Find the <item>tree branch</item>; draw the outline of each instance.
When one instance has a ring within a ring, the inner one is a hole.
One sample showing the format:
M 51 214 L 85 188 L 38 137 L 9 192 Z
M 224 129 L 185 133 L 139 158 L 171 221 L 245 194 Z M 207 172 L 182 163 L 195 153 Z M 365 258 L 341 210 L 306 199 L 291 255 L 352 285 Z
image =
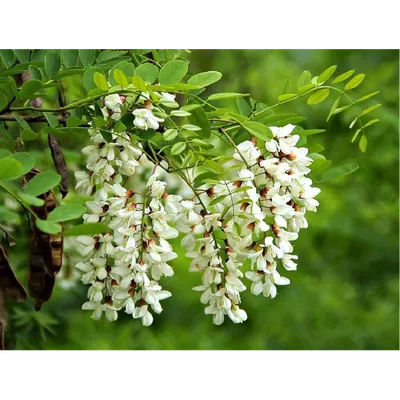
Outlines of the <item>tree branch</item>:
M 47 124 L 47 119 L 43 116 L 35 116 L 31 115 L 29 116 L 19 116 L 23 119 L 28 122 L 46 122 Z M 13 115 L 5 114 L 4 115 L 0 115 L 0 121 L 11 121 L 9 122 L 17 121 Z M 66 120 L 69 115 L 68 113 L 67 115 L 66 115 L 62 117 L 57 117 L 57 121 L 58 120 L 60 124 L 66 125 Z

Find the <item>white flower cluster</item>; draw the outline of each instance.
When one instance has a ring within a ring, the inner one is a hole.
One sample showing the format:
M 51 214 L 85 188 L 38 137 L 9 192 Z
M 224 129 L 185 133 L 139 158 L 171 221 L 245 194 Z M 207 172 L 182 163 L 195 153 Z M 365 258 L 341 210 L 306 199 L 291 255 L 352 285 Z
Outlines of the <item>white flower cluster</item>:
M 87 166 L 88 173 L 81 171 L 75 173 L 77 181 L 76 189 L 86 195 L 94 194 L 94 200 L 86 203 L 89 212 L 83 216 L 85 223 L 103 222 L 108 224 L 110 232 L 92 237 L 86 236 L 76 237 L 86 261 L 78 263 L 76 267 L 83 272 L 82 282 L 91 285 L 88 291 L 88 301 L 83 306 L 83 310 L 93 310 L 93 319 L 99 319 L 104 312 L 107 319 L 114 322 L 118 317 L 117 311 L 123 309 L 134 318 L 141 318 L 143 325 L 148 326 L 154 321 L 150 310 L 160 314 L 162 310 L 160 301 L 171 296 L 170 292 L 163 290 L 159 283 L 161 276 L 173 276 L 173 268 L 167 263 L 176 257 L 168 240 L 177 236 L 179 232 L 168 224 L 176 219 L 176 208 L 181 200 L 179 196 L 168 195 L 165 189 L 166 184 L 157 179 L 157 175 L 153 173 L 147 183 L 144 194 L 122 187 L 123 177 L 132 176 L 139 164 L 137 160 L 142 154 L 141 148 L 132 144 L 130 137 L 126 132 L 112 134 L 112 141 L 106 142 L 100 132 L 94 129 L 89 129 L 92 145 L 85 147 L 82 151 L 87 157 Z M 105 98 L 106 107 L 116 114 L 118 102 L 111 95 Z
M 182 202 L 183 211 L 178 229 L 188 233 L 181 242 L 190 251 L 187 255 L 193 259 L 190 269 L 203 272 L 202 285 L 193 289 L 202 291 L 201 302 L 208 305 L 204 311 L 208 314 L 213 314 L 214 324 L 221 324 L 226 314 L 234 323 L 243 322 L 247 317 L 246 312 L 239 308 L 240 293 L 246 289 L 241 280 L 243 274 L 240 269 L 247 258 L 251 260 L 252 271 L 246 272 L 246 277 L 252 282 L 250 291 L 254 294 L 275 297 L 277 293 L 276 285 L 286 285 L 291 282 L 277 271 L 279 262 L 288 271 L 297 269 L 296 257 L 293 253 L 293 241 L 297 239 L 299 230 L 308 226 L 305 216 L 306 210 L 315 211 L 319 203 L 314 198 L 321 190 L 312 187 L 312 181 L 305 176 L 310 172 L 308 166 L 314 161 L 307 156 L 308 149 L 295 147 L 300 136 L 291 134 L 295 126 L 289 125 L 282 128 L 271 127 L 274 138 L 266 143 L 264 153 L 251 141 L 246 141 L 237 146 L 234 157 L 239 168 L 237 179 L 229 182 L 222 182 L 204 191 L 210 198 L 219 200 L 214 206 L 211 202 L 213 213 L 206 212 L 202 204 L 186 201 Z M 217 237 L 221 231 L 224 237 Z

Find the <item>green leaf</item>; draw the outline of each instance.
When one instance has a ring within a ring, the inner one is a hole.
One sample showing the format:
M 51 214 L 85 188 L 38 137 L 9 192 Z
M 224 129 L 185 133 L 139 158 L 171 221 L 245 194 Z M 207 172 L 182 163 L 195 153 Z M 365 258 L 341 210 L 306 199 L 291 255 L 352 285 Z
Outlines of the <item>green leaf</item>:
M 333 84 L 339 83 L 347 79 L 354 74 L 355 70 L 350 70 L 348 71 L 347 71 L 338 76 L 333 80 Z
M 300 75 L 297 81 L 297 86 L 298 88 L 302 87 L 311 83 L 312 76 L 310 72 L 311 71 L 304 70 Z
M 44 61 L 44 65 L 45 71 L 49 79 L 52 79 L 57 73 L 60 70 L 61 66 L 61 59 L 58 53 L 54 52 L 50 52 L 46 54 Z
M 104 72 L 99 68 L 97 67 L 92 67 L 88 69 L 87 69 L 82 76 L 82 84 L 83 86 L 86 90 L 88 92 L 92 89 L 96 88 L 96 86 L 94 82 L 94 74 L 97 72 L 101 74 Z
M 17 178 L 23 175 L 23 168 L 22 164 L 12 157 L 10 156 L 0 159 L 0 180 L 4 179 L 4 180 Z
M 314 160 L 310 167 L 311 170 L 320 172 L 325 170 L 326 169 L 331 165 L 331 161 L 326 159 L 323 155 L 316 153 L 312 153 L 308 156 Z
M 177 155 L 183 152 L 186 148 L 186 143 L 184 142 L 178 142 L 173 145 L 171 149 L 171 154 L 173 155 Z
M 63 236 L 67 237 L 70 236 L 78 236 L 82 235 L 86 236 L 91 236 L 109 232 L 110 230 L 107 224 L 105 223 L 89 223 L 87 224 L 81 224 L 73 227 L 64 232 Z
M 4 109 L 7 105 L 9 101 L 7 96 L 2 92 L 0 90 L 0 111 Z
M 324 149 L 324 147 L 318 143 L 314 143 L 316 144 L 310 145 L 308 147 L 309 153 L 319 153 L 323 151 Z
M 288 124 L 291 124 L 296 125 L 305 120 L 306 118 L 302 116 L 293 116 L 295 117 L 290 117 L 283 120 L 278 121 L 275 125 L 282 127 Z
M 199 104 L 188 104 L 183 106 L 179 109 L 182 110 L 187 111 L 191 111 L 195 109 L 199 108 L 202 106 Z
M 12 114 L 18 123 L 20 125 L 22 129 L 26 129 L 29 130 L 30 128 L 29 124 L 18 114 L 14 112 Z
M 224 168 L 217 162 L 212 160 L 206 160 L 205 163 L 205 167 L 210 171 L 220 175 L 221 174 L 224 172 Z
M 37 219 L 36 221 L 36 225 L 39 229 L 40 231 L 51 234 L 56 234 L 60 232 L 61 232 L 62 229 L 60 224 L 54 222 Z
M 19 94 L 20 99 L 23 100 L 27 100 L 32 98 L 36 92 L 40 90 L 42 87 L 42 82 L 38 80 L 29 80 L 24 83 L 21 88 Z
M 113 71 L 113 75 L 116 83 L 118 84 L 123 88 L 127 87 L 129 83 L 124 73 L 121 71 L 117 69 L 116 69 Z
M 117 70 L 121 71 L 128 79 L 129 82 L 134 75 L 134 69 L 135 69 L 133 64 L 127 61 L 122 61 L 113 66 L 113 67 L 109 72 L 109 80 L 112 86 L 119 84 L 115 81 L 114 76 L 114 71 Z
M 18 192 L 18 197 L 26 204 L 36 206 L 41 206 L 44 204 L 44 200 L 40 199 L 30 195 L 20 192 L 19 194 Z
M 278 97 L 279 102 L 281 102 L 289 100 L 294 98 L 298 96 L 298 94 L 290 93 L 286 93 L 288 94 L 283 94 Z
M 326 121 L 328 122 L 331 116 L 335 114 L 334 113 L 336 110 L 339 104 L 341 97 L 340 95 L 335 101 L 332 106 L 329 113 Z
M 359 147 L 362 152 L 365 153 L 367 148 L 367 139 L 365 135 L 362 135 L 359 142 Z
M 171 115 L 175 116 L 176 117 L 187 117 L 191 115 L 191 113 L 187 111 L 181 110 L 173 110 L 172 112 L 171 110 Z
M 340 113 L 351 107 L 351 105 L 346 105 L 341 107 L 340 107 L 336 109 L 333 113 L 333 115 L 339 114 Z
M 221 79 L 222 75 L 220 72 L 214 71 L 207 71 L 209 72 L 204 72 L 194 75 L 189 79 L 187 83 L 190 85 L 192 85 L 200 87 L 205 87 L 210 85 L 216 82 Z
M 78 49 L 79 55 L 79 57 L 83 66 L 86 67 L 90 66 L 94 63 L 96 52 L 96 50 L 94 49 L 80 49 L 79 51 Z
M 349 126 L 350 129 L 352 129 L 357 121 L 358 119 L 358 115 L 351 123 Z
M 374 124 L 380 121 L 379 119 L 373 119 L 369 121 L 363 126 L 365 128 Z
M 67 205 L 57 206 L 48 216 L 46 220 L 56 222 L 62 222 L 67 221 L 78 218 L 84 214 L 88 210 L 80 204 L 65 204 Z
M 37 80 L 42 81 L 43 77 L 42 78 L 42 74 L 39 69 L 31 65 L 28 67 L 30 75 L 32 80 L 33 79 Z
M 317 81 L 317 83 L 323 83 L 329 79 L 337 69 L 337 65 L 333 65 L 328 68 L 318 76 Z
M 158 69 L 154 64 L 149 63 L 145 63 L 140 65 L 135 69 L 134 74 L 136 76 L 138 76 L 142 78 L 144 82 L 153 83 L 157 79 L 159 70 Z
M 9 222 L 13 222 L 18 221 L 19 217 L 19 214 L 16 212 L 5 207 L 0 205 L 0 222 L 2 221 Z
M 97 57 L 96 62 L 99 63 L 103 63 L 113 59 L 117 58 L 125 53 L 125 51 L 115 50 L 117 51 L 110 50 L 106 50 L 102 52 L 101 52 L 99 56 Z
M 313 83 L 312 83 L 305 85 L 299 88 L 299 94 L 302 94 L 307 92 L 316 87 L 317 87 L 317 85 Z
M 240 97 L 239 96 L 236 100 L 236 103 L 239 111 L 241 115 L 246 116 L 247 116 L 251 113 L 252 109 L 248 103 L 244 98 Z
M 13 94 L 16 98 L 17 100 L 19 97 L 19 92 L 16 83 L 15 79 L 13 77 L 9 76 L 8 79 L 10 86 L 10 88 Z M 35 79 L 33 76 L 32 79 Z M 1 111 L 1 107 L 0 109 Z
M 13 64 L 15 59 L 15 55 L 13 50 L 5 49 L 1 50 L 0 51 L 0 55 L 2 58 L 7 68 L 10 68 L 12 64 Z
M 166 141 L 170 141 L 175 139 L 177 137 L 178 133 L 179 132 L 175 129 L 168 129 L 168 130 L 164 132 L 163 137 Z
M 35 165 L 36 160 L 35 159 L 32 155 L 26 152 L 19 152 L 11 154 L 13 155 L 10 156 L 17 161 L 22 165 L 22 175 L 24 175 L 32 169 Z
M 213 94 L 206 100 L 209 101 L 214 101 L 230 99 L 235 98 L 244 97 L 249 96 L 249 94 L 235 93 L 215 93 L 217 94 Z
M 266 116 L 265 115 L 262 119 L 265 124 L 275 123 L 286 119 L 289 118 L 298 116 L 297 114 L 293 113 L 282 113 L 278 114 L 273 114 Z
M 351 90 L 355 88 L 361 84 L 365 77 L 365 74 L 358 74 L 353 78 L 346 84 L 344 89 L 347 90 Z
M 5 149 L 1 149 L 0 147 L 0 159 L 7 157 L 11 155 L 11 152 Z
M 188 124 L 186 124 L 182 126 L 182 130 L 183 129 L 191 131 L 200 131 L 202 128 L 196 125 Z
M 310 96 L 307 101 L 307 103 L 311 105 L 320 103 L 327 99 L 330 93 L 329 89 L 320 89 L 318 90 L 312 94 Z
M 85 122 L 81 119 L 73 115 L 72 115 L 68 117 L 66 121 L 66 126 L 69 128 L 73 128 L 78 126 L 84 123 Z
M 372 106 L 362 111 L 362 114 L 361 112 L 360 117 L 367 114 L 380 107 L 381 105 L 382 104 L 379 104 Z
M 37 139 L 38 138 L 38 134 L 32 130 L 30 129 L 25 129 L 21 131 L 21 136 L 24 141 L 32 141 Z
M 358 103 L 368 99 L 378 94 L 379 92 L 380 91 L 375 91 L 375 92 L 368 94 L 364 96 L 363 96 L 354 102 L 357 103 Z
M 61 52 L 64 64 L 67 69 L 76 66 L 78 60 L 79 54 L 78 50 L 74 49 L 70 49 L 66 50 L 61 50 Z
M 132 82 L 134 86 L 138 89 L 139 89 L 139 91 L 143 92 L 147 91 L 147 86 L 146 84 L 140 76 L 135 76 L 132 78 Z
M 28 62 L 30 58 L 30 50 L 26 49 L 21 49 L 19 50 L 14 50 L 14 52 L 17 58 L 21 63 Z
M 219 203 L 225 199 L 229 194 L 225 194 L 227 195 L 223 195 L 219 196 L 211 201 L 209 204 L 209 206 L 213 206 Z
M 161 85 L 166 85 L 174 83 L 180 82 L 181 80 L 186 74 L 188 70 L 188 65 L 185 61 L 179 60 L 173 60 L 166 63 L 161 69 L 158 78 Z
M 24 193 L 33 196 L 37 196 L 44 193 L 48 191 L 59 184 L 61 177 L 57 174 L 51 171 L 47 171 L 38 174 L 33 177 L 27 184 L 24 189 Z
M 300 135 L 301 136 L 307 136 L 322 133 L 326 131 L 325 129 L 309 129 L 307 130 L 303 130 L 296 133 Z
M 67 70 L 61 71 L 60 72 L 56 74 L 55 79 L 59 79 L 67 77 L 76 75 L 80 75 L 84 73 L 84 69 L 80 68 L 72 68 Z
M 104 91 L 108 91 L 109 87 L 106 79 L 103 73 L 95 72 L 93 76 L 93 78 L 95 85 L 99 88 Z
M 116 124 L 114 126 L 114 132 L 119 133 L 124 132 L 126 131 L 126 127 L 122 122 L 121 120 L 118 120 Z
M 46 112 L 44 113 L 43 113 L 50 126 L 53 128 L 55 128 L 59 125 L 59 121 L 58 121 L 57 117 L 55 117 L 52 113 Z
M 356 164 L 346 164 L 341 166 L 333 168 L 324 172 L 321 178 L 320 182 L 335 180 L 340 178 L 357 170 L 360 167 Z
M 261 123 L 252 121 L 245 121 L 247 122 L 242 122 L 241 125 L 252 135 L 264 141 L 268 141 L 273 138 L 273 135 L 271 130 L 265 125 Z
M 203 138 L 204 137 L 210 137 L 211 133 L 211 128 L 206 114 L 203 108 L 199 107 L 200 108 L 191 109 L 191 116 L 187 118 L 191 124 L 198 126 L 201 128 Z

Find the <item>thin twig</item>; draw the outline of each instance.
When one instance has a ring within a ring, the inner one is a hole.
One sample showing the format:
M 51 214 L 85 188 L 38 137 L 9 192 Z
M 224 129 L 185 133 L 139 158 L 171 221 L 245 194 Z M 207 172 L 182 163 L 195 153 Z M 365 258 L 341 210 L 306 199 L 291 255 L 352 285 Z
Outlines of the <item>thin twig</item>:
M 43 116 L 33 115 L 29 115 L 31 116 L 19 116 L 27 122 L 46 122 L 47 124 L 47 119 Z M 3 114 L 5 115 L 0 115 L 0 121 L 11 121 L 9 122 L 17 121 L 15 117 L 13 115 Z M 68 116 L 68 115 L 61 117 L 57 117 L 57 119 L 61 125 L 66 125 L 66 120 Z

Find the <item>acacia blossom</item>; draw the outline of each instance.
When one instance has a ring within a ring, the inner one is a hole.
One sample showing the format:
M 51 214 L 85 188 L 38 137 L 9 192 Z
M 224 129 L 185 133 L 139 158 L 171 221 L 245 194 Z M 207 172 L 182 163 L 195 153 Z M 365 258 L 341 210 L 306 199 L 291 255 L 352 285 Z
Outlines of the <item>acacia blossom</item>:
M 144 193 L 135 192 L 122 185 L 126 177 L 134 175 L 139 165 L 138 159 L 142 156 L 142 150 L 139 144 L 132 142 L 130 135 L 126 132 L 113 133 L 111 141 L 107 142 L 98 130 L 90 128 L 89 133 L 92 144 L 81 150 L 87 157 L 86 172 L 80 171 L 74 173 L 77 181 L 76 189 L 86 195 L 94 195 L 93 201 L 86 202 L 88 211 L 83 217 L 85 223 L 103 222 L 109 226 L 109 232 L 93 236 L 78 236 L 76 240 L 85 259 L 75 266 L 83 273 L 82 282 L 90 285 L 88 292 L 88 301 L 81 307 L 85 310 L 91 310 L 93 319 L 99 319 L 104 314 L 108 320 L 113 321 L 118 318 L 118 311 L 123 310 L 134 318 L 141 319 L 143 325 L 148 326 L 153 322 L 152 312 L 161 313 L 162 309 L 160 301 L 170 297 L 171 293 L 163 289 L 159 282 L 162 277 L 172 276 L 174 272 L 169 262 L 176 257 L 168 240 L 175 238 L 179 232 L 170 226 L 168 221 L 174 221 L 176 215 L 170 213 L 182 199 L 178 196 L 169 196 L 165 190 L 166 184 L 153 173 L 144 188 Z M 112 95 L 105 98 L 106 107 L 111 109 L 114 113 L 119 111 L 120 102 Z
M 204 202 L 208 198 L 217 199 L 217 203 L 207 207 L 207 212 L 200 203 L 182 201 L 183 211 L 178 229 L 186 234 L 181 243 L 190 251 L 186 254 L 193 259 L 189 270 L 203 272 L 202 285 L 193 289 L 202 292 L 201 302 L 207 305 L 205 312 L 213 315 L 214 324 L 221 324 L 226 314 L 234 323 L 243 322 L 247 317 L 245 311 L 239 308 L 240 293 L 246 289 L 241 280 L 243 276 L 242 268 L 245 260 L 250 260 L 251 270 L 244 274 L 251 283 L 250 290 L 254 295 L 262 294 L 273 299 L 277 294 L 277 286 L 290 284 L 290 280 L 279 273 L 280 266 L 289 272 L 297 269 L 293 243 L 298 237 L 299 230 L 309 227 L 305 215 L 307 210 L 315 212 L 319 203 L 314 197 L 320 193 L 320 189 L 312 187 L 312 181 L 306 176 L 310 171 L 309 167 L 313 160 L 307 156 L 307 148 L 296 148 L 299 136 L 291 133 L 296 126 L 290 125 L 283 127 L 270 127 L 274 137 L 265 143 L 264 151 L 251 140 L 239 143 L 233 155 L 237 169 L 237 177 L 230 181 L 225 181 L 202 190 Z M 223 232 L 223 240 L 217 241 L 214 234 L 218 229 Z

